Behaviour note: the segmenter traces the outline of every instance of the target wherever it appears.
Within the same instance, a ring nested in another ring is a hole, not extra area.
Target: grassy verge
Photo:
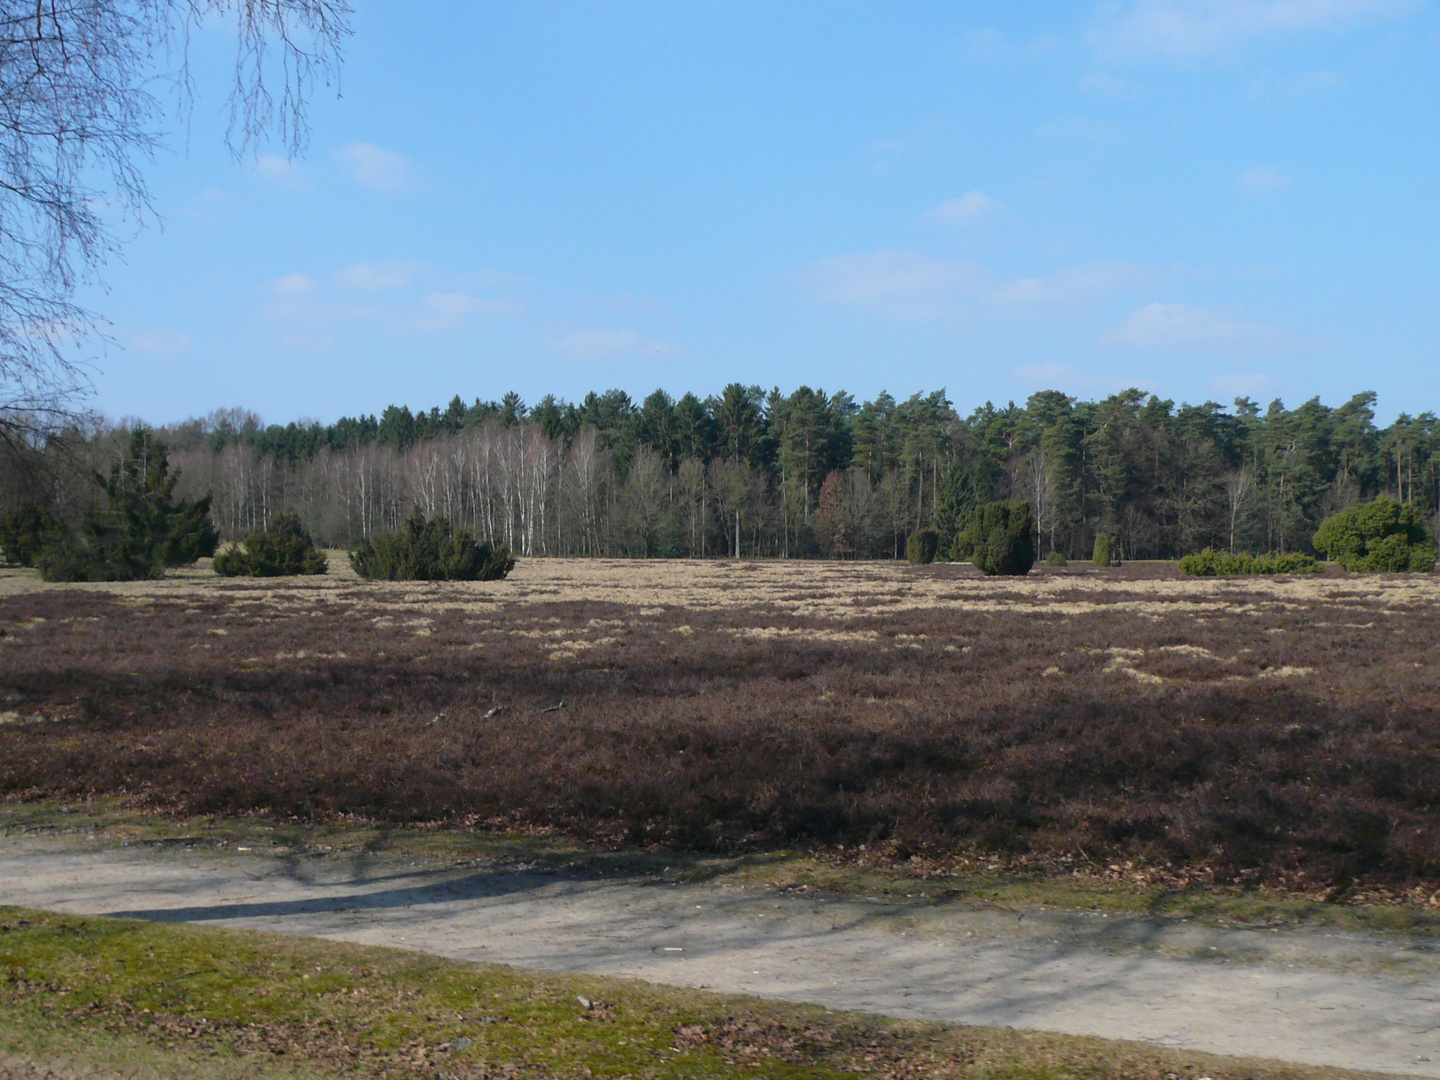
[[[324,824],[277,823],[261,818],[200,817],[179,819],[129,809],[113,798],[74,804],[49,802],[0,804],[0,831],[7,835],[48,836],[104,846],[135,845],[217,852],[248,852],[288,857],[404,860],[438,866],[468,864],[539,868],[581,875],[626,876],[679,882],[729,884],[921,904],[952,903],[964,906],[1104,912],[1117,915],[1183,918],[1218,924],[1304,927],[1440,936],[1440,910],[1360,902],[1328,902],[1267,889],[1196,887],[1183,889],[1081,876],[1056,878],[1034,873],[1000,870],[934,874],[899,866],[869,865],[813,853],[784,851],[728,857],[629,848],[597,849],[554,838],[440,828],[378,826],[343,822]]]
[[[950,1028],[596,977],[531,974],[503,967],[458,964],[398,951],[255,933],[0,909],[0,1054],[58,1056],[84,1067],[123,1067],[131,1074],[200,1076],[519,1077],[823,1078],[853,1076],[1039,1079],[1237,1077],[1307,1080],[1360,1074],[1210,1056],[1110,1041],[998,1029]]]

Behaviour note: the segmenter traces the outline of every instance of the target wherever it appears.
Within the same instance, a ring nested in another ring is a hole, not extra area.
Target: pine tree
[[[440,517],[427,520],[418,506],[398,530],[373,536],[357,545],[350,553],[351,564],[360,576],[372,580],[499,580],[507,576],[516,561],[507,545],[477,542],[469,532],[455,529],[449,521]]]
[[[1351,572],[1428,572],[1434,569],[1437,559],[1436,549],[1430,544],[1422,514],[1416,506],[1381,496],[1371,502],[1355,506],[1326,518],[1314,536],[1314,547]]]
[[[45,578],[52,581],[134,580],[161,576],[166,568],[187,565],[215,553],[219,538],[209,518],[211,495],[195,500],[174,498],[178,475],[170,475],[166,445],[144,426],[135,428],[126,449],[113,461],[108,477],[95,474],[94,480],[104,493],[103,503],[90,511],[83,520],[79,536],[59,535],[35,559]]]
[[[295,514],[281,514],[268,528],[252,530],[242,546],[236,545],[217,555],[214,561],[214,570],[221,576],[266,577],[325,574],[329,566],[326,558]]]
[[[34,567],[36,559],[45,547],[63,534],[63,526],[51,512],[30,502],[21,504],[0,520],[0,551],[7,561],[28,567]]]

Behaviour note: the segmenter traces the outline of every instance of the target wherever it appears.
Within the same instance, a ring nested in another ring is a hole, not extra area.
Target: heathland
[[[588,843],[729,853],[798,848],[836,864],[883,864],[937,880],[972,870],[1198,889],[1245,889],[1433,907],[1440,868],[1440,654],[1440,599],[1431,576],[1326,576],[1305,579],[1181,580],[1169,563],[1038,570],[1025,579],[983,579],[968,566],[831,563],[525,560],[504,583],[361,583],[333,559],[330,577],[263,582],[215,579],[203,566],[161,581],[49,588],[21,570],[0,575],[0,789],[9,800],[107,796],[160,812],[451,826],[550,835]]]

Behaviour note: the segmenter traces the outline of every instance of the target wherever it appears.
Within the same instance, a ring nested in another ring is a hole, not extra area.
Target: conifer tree
[[[161,576],[166,568],[187,565],[215,553],[219,538],[209,518],[211,495],[195,500],[174,498],[174,489],[179,476],[170,474],[166,446],[148,428],[136,427],[125,450],[113,461],[108,476],[94,475],[94,480],[103,492],[104,500],[85,515],[78,535],[60,534],[35,558],[44,578],[51,581],[134,580]]]
[[[1399,502],[1383,496],[1368,503],[1357,505],[1326,518],[1314,536],[1314,547],[1351,572],[1428,572],[1434,569],[1437,559],[1436,549],[1430,544],[1422,515],[1413,504]]]
[[[243,546],[236,545],[217,555],[214,562],[214,571],[222,576],[268,577],[323,574],[327,572],[328,564],[325,554],[316,547],[313,539],[295,514],[281,514],[268,528],[252,530]]]
[[[1028,503],[1016,501],[998,501],[979,506],[971,512],[966,523],[957,533],[954,549],[955,559],[962,561],[969,560],[986,575],[1025,576],[1033,566],[1035,558],[1033,517]]]

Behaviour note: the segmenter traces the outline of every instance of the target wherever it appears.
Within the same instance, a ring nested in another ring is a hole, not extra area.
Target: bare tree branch
[[[0,427],[6,428],[3,444],[72,422],[90,385],[84,350],[104,338],[102,319],[74,302],[75,289],[120,249],[112,221],[146,224],[153,212],[143,169],[160,146],[160,127],[172,110],[151,90],[159,81],[172,80],[178,92],[174,108],[186,116],[195,97],[188,58],[192,34],[209,21],[234,18],[237,43],[227,144],[237,156],[253,150],[274,134],[292,154],[304,149],[307,103],[316,85],[337,80],[350,11],[348,0],[0,0]]]

